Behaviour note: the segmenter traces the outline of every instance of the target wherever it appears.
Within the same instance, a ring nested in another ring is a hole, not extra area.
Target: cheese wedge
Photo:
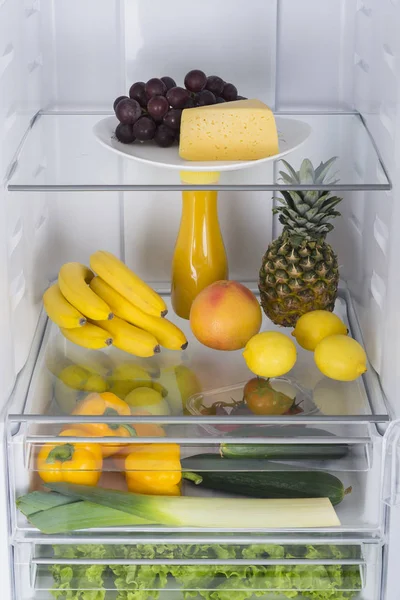
[[[259,100],[242,100],[189,109],[185,109],[182,114],[179,153],[181,158],[191,161],[241,161],[256,160],[277,154],[279,152],[278,137],[274,116],[270,108]]]

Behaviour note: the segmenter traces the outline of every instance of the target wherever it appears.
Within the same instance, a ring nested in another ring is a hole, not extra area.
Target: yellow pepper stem
[[[45,462],[49,464],[53,464],[57,462],[61,462],[61,463],[69,461],[72,459],[75,450],[72,444],[67,443],[59,446],[54,447],[49,453],[47,458]]]
[[[136,431],[133,427],[128,424],[108,424],[108,427],[112,430],[116,430],[122,427],[127,430],[130,435],[130,437],[137,437]],[[119,414],[117,410],[116,410],[110,407],[106,408],[103,414],[105,416],[120,416],[120,412]]]

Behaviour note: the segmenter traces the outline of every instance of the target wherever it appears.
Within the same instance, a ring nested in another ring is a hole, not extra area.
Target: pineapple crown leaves
[[[282,191],[283,198],[274,198],[282,205],[273,209],[273,213],[279,215],[279,220],[284,226],[284,232],[291,236],[296,237],[298,244],[303,240],[307,240],[324,238],[333,228],[331,220],[341,214],[334,208],[342,199],[336,196],[331,196],[331,191],[305,190]],[[335,184],[336,180],[328,177],[329,170],[337,157],[333,157],[325,163],[321,162],[315,170],[309,159],[304,159],[298,172],[288,163],[282,160],[288,172],[281,171],[282,180],[289,185],[319,185]]]

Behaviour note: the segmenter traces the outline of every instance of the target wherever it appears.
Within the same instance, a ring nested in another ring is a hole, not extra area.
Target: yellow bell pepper
[[[81,442],[77,443],[74,443],[75,448],[79,448],[86,449],[94,455],[102,467],[103,457],[102,449],[100,444],[96,442]],[[87,435],[86,432],[79,428],[67,427],[62,430],[58,435],[60,436],[73,437],[93,437]]]
[[[146,423],[136,422],[132,424],[134,428],[138,437],[165,437],[166,435],[165,431],[160,425],[153,423]],[[155,416],[148,411],[131,409],[132,415],[143,416]]]
[[[101,450],[99,444],[76,444],[66,443],[60,444],[56,443],[54,444],[44,444],[40,449],[37,460],[37,468],[39,475],[43,481],[47,483],[54,482],[64,482],[83,485],[96,486],[101,476],[102,465]]]
[[[96,393],[89,394],[86,398],[79,402],[73,411],[71,415],[78,415],[97,416],[101,415],[108,416],[129,416],[131,413],[129,405],[114,394],[110,392]],[[136,437],[136,432],[134,428],[128,424],[85,423],[76,425],[75,427],[85,432],[88,437],[96,437],[100,438],[109,437]],[[116,453],[124,444],[101,443],[103,457],[107,457]]]
[[[181,471],[180,454],[180,448],[178,444],[167,443],[163,444],[152,444],[134,445],[130,454],[126,457],[125,464],[125,473],[127,485],[129,490],[136,493],[155,495],[180,495],[180,484],[182,475]]]

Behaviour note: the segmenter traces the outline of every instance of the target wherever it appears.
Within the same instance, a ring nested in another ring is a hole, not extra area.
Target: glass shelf
[[[205,347],[194,338],[188,321],[177,318],[171,309],[169,295],[164,295],[169,309],[168,317],[182,328],[189,342],[187,350],[179,352],[165,350],[149,359],[140,359],[114,348],[103,351],[89,351],[68,342],[51,322],[47,323],[39,352],[32,362],[34,366],[29,388],[26,393],[16,389],[8,407],[8,419],[17,430],[19,422],[27,425],[27,438],[31,443],[42,442],[41,436],[54,436],[61,425],[85,420],[89,422],[103,422],[105,417],[74,416],[70,414],[80,396],[89,393],[70,388],[66,385],[63,370],[72,366],[89,368],[106,387],[124,399],[130,390],[125,389],[127,383],[146,378],[164,394],[170,409],[161,416],[135,417],[144,423],[158,423],[166,427],[167,437],[181,440],[181,443],[215,443],[228,434],[231,440],[237,437],[231,426],[250,425],[280,426],[290,425],[290,432],[286,435],[262,429],[250,439],[255,442],[257,438],[279,438],[283,441],[298,437],[295,430],[296,424],[304,438],[304,425],[316,427],[339,436],[334,441],[338,443],[348,438],[363,445],[368,439],[368,423],[385,423],[390,420],[385,399],[377,376],[370,365],[366,374],[352,382],[339,382],[323,377],[315,365],[312,353],[297,346],[297,362],[286,377],[307,392],[312,410],[278,416],[243,415],[209,416],[189,412],[190,398],[203,392],[208,396],[210,391],[246,382],[253,376],[246,366],[241,351],[223,352]],[[346,287],[340,287],[335,311],[347,325],[352,336],[362,343],[361,336]],[[133,417],[107,417],[107,423],[131,422]],[[262,330],[278,330],[275,326],[264,316]]]
[[[120,156],[101,146],[95,138],[92,129],[97,121],[104,118],[104,114],[43,113],[38,115],[28,132],[17,160],[12,165],[9,172],[8,189],[13,191],[117,191],[207,189],[211,186],[181,185],[178,171],[144,165]],[[356,190],[391,190],[391,183],[373,140],[360,115],[353,113],[278,113],[282,115],[303,120],[311,126],[312,132],[305,144],[285,158],[297,169],[305,157],[310,158],[315,165],[334,156],[338,157],[335,168],[337,182],[334,186],[308,185],[303,189],[328,189],[333,191]],[[279,173],[283,166],[281,161],[272,161],[245,170],[222,173],[219,184],[212,187],[218,190],[288,190],[291,186],[283,185]],[[297,184],[295,189],[302,189]]]

